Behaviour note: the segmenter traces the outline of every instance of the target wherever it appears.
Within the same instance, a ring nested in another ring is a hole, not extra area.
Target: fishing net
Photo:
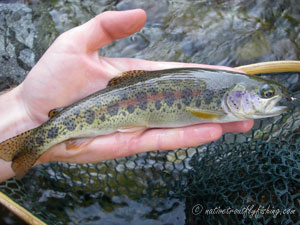
[[[272,118],[256,120],[253,129],[247,133],[231,133],[223,135],[221,139],[215,142],[194,148],[180,149],[173,151],[155,151],[98,163],[78,165],[57,162],[38,166],[33,169],[21,180],[12,179],[0,184],[0,190],[16,202],[46,223],[53,224],[189,224],[299,224],[300,218],[300,128],[300,110],[296,103],[288,103],[291,109],[289,113]],[[272,75],[272,79],[285,84],[290,92],[299,97],[300,83],[300,76],[296,73]]]

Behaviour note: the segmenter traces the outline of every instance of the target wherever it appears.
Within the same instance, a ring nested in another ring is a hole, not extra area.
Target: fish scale
[[[65,108],[50,112],[51,118],[39,127],[7,140],[0,144],[0,158],[9,161],[13,161],[12,166],[18,178],[23,176],[41,155],[51,147],[67,140],[108,134],[119,131],[130,132],[136,127],[155,128],[181,127],[206,122],[225,122],[245,120],[247,115],[243,117],[238,114],[242,110],[242,106],[233,108],[238,112],[230,111],[230,106],[240,99],[241,95],[237,98],[235,93],[246,91],[256,93],[260,86],[267,83],[272,84],[280,94],[284,94],[284,88],[274,82],[237,73],[220,70],[212,70],[197,68],[180,68],[157,71],[137,71],[125,72],[123,76],[113,79],[109,82],[108,87],[93,94]],[[227,94],[231,98],[228,104],[227,100]]]

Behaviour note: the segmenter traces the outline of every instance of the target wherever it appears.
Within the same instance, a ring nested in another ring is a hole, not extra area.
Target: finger
[[[1,170],[0,179],[0,183],[14,176],[15,174],[11,167],[11,162],[3,161],[5,160],[0,159],[0,172]]]
[[[146,14],[143,10],[139,9],[123,11],[108,11],[100,14],[84,24],[71,30],[72,35],[74,38],[75,33],[81,45],[84,45],[87,51],[93,51],[97,50],[103,46],[106,45],[114,40],[123,38],[128,36],[136,32],[141,29],[144,25],[146,20]]]
[[[110,135],[106,135],[95,138],[93,140],[87,139],[89,145],[79,150],[66,150],[66,144],[62,143],[51,148],[45,154],[41,156],[37,163],[38,164],[50,161],[60,161],[76,163],[96,162],[106,160],[122,157],[143,152],[155,150],[168,150],[201,145],[219,139],[223,132],[246,132],[252,128],[254,122],[252,119],[247,121],[235,122],[220,124],[203,124],[180,128],[166,129],[152,129],[139,133],[117,133]]]
[[[77,150],[66,150],[66,145],[62,143],[48,150],[45,154],[40,157],[38,164],[50,161],[62,161],[76,163],[96,162],[100,161],[113,159],[148,151],[157,150],[169,150],[187,147],[196,146],[216,140],[220,138],[222,134],[222,127],[218,124],[202,124],[182,128],[164,129],[151,129],[144,132],[136,133],[117,133],[110,135],[99,136],[89,143],[89,145]]]
[[[248,121],[233,122],[221,124],[222,128],[224,133],[233,132],[246,132],[250,130],[253,126],[254,122],[254,120],[246,120]]]

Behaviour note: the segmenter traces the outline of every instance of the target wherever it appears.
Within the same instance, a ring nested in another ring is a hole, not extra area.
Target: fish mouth
[[[258,113],[257,115],[259,116],[266,117],[270,117],[279,115],[283,113],[285,113],[289,111],[289,108],[286,106],[274,106],[273,108],[266,112],[262,113]]]
[[[264,117],[268,117],[277,116],[283,113],[285,113],[289,111],[289,108],[286,106],[277,105],[282,98],[281,96],[274,96],[273,98],[269,99],[269,101],[266,107],[263,112],[255,114],[258,116],[262,118]]]

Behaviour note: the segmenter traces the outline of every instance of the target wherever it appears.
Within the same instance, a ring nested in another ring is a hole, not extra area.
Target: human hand
[[[98,55],[98,49],[117,39],[126,37],[142,28],[146,19],[144,10],[131,10],[120,12],[106,12],[99,15],[82,25],[60,35],[30,72],[22,84],[18,86],[16,90],[30,120],[30,124],[28,128],[32,128],[46,121],[48,112],[52,109],[68,105],[92,93],[104,88],[110,79],[125,71],[134,70],[154,70],[181,67],[196,67],[235,70],[225,67],[183,63],[157,62],[125,58],[106,58]],[[252,127],[253,121],[245,121],[222,124],[201,124],[183,128],[161,129],[150,129],[142,132],[128,133],[116,133],[97,137],[93,139],[85,147],[78,150],[67,150],[65,143],[58,144],[50,149],[40,157],[37,164],[52,161],[59,161],[80,163],[101,161],[153,150],[166,150],[199,145],[216,140],[225,132],[243,132],[248,130]]]

